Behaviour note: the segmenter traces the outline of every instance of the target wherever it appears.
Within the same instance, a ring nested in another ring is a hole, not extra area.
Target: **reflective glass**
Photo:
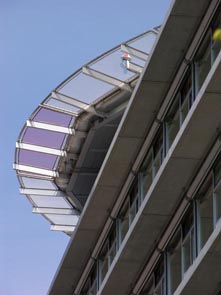
[[[216,187],[216,188],[214,192],[215,207],[216,221],[217,222],[221,217],[221,183],[219,183]]]
[[[65,110],[67,111],[74,112],[74,113],[79,111],[80,109],[76,107],[71,105],[58,100],[53,98],[49,98],[46,102],[43,103],[45,104],[61,110]]]
[[[41,146],[58,149],[61,149],[63,145],[66,135],[62,133],[46,130],[41,129],[32,127],[27,127],[25,130],[25,131],[22,138],[22,142],[29,144],[31,144]]]
[[[179,92],[169,112],[166,117],[165,121],[166,137],[166,150],[168,153],[168,151],[172,144],[179,130],[180,126],[180,120],[179,113],[180,115],[179,106]]]
[[[182,279],[182,270],[181,251],[181,233],[179,230],[178,232],[171,242],[169,246],[169,249],[167,253],[168,255],[168,295],[172,295],[178,286]]]
[[[145,63],[145,61],[140,59],[133,56],[131,56],[131,62],[142,67],[144,67]]]
[[[18,153],[18,163],[21,165],[25,165],[35,167],[52,170],[53,169],[58,158],[57,156],[43,153],[27,150],[22,150],[20,149]]]
[[[91,77],[83,74],[84,73],[80,73],[64,85],[59,91],[59,92],[79,100],[81,100],[86,103],[90,103],[104,95],[106,93],[116,88],[111,85]]]
[[[203,41],[196,55],[195,62],[194,61],[195,67],[195,96],[197,95],[209,72],[211,67],[211,39],[210,32]]]
[[[133,41],[129,42],[128,41],[128,45],[137,49],[144,52],[149,53],[151,53],[150,52],[155,41],[157,35],[151,32],[148,33],[140,37]]]
[[[141,194],[142,200],[144,199],[151,184],[153,179],[152,166],[153,166],[152,159],[152,153],[148,154],[142,165],[140,173],[141,187]]]
[[[53,224],[60,225],[76,225],[78,221],[79,217],[72,215],[53,214],[44,214]]]
[[[33,121],[57,125],[60,126],[68,127],[70,124],[73,116],[59,112],[44,108],[41,107],[35,115],[34,114]]]
[[[53,181],[40,179],[28,177],[18,177],[20,178],[22,187],[27,188],[47,189],[55,190],[56,189],[57,191],[57,188]]]
[[[204,245],[213,231],[213,185],[212,178],[210,178],[202,188],[199,194],[200,197],[198,201],[199,222],[199,250],[201,250]]]
[[[121,244],[129,228],[129,197],[125,202],[118,215],[119,233],[119,243]]]
[[[122,61],[122,53],[120,49],[119,49],[102,58],[96,62],[92,65],[90,65],[91,68],[123,81],[125,81],[129,79],[135,75],[131,72],[127,70]]]
[[[28,197],[30,198],[37,207],[44,208],[66,208],[68,209],[73,207],[62,197],[47,196],[37,195],[29,195]]]

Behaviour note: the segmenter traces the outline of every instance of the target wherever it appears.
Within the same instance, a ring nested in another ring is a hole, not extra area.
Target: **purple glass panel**
[[[19,150],[18,159],[20,165],[26,165],[28,166],[40,168],[52,170],[53,169],[55,164],[58,157],[54,155],[47,154],[33,151],[25,150]]]
[[[62,146],[66,136],[65,134],[57,132],[46,130],[31,127],[27,127],[24,133],[22,140],[22,142],[30,144],[32,144],[47,147],[60,149]]]
[[[61,126],[67,127],[70,125],[72,118],[72,116],[67,114],[65,114],[51,110],[43,108],[40,108],[33,118],[34,121],[38,122],[51,124]]]

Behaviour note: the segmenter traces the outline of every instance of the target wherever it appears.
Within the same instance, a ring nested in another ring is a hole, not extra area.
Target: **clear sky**
[[[69,240],[68,236],[62,233],[49,231],[49,222],[39,215],[31,213],[31,206],[25,197],[19,195],[19,186],[15,173],[12,169],[16,139],[26,120],[36,107],[48,94],[54,88],[73,72],[90,60],[124,41],[153,27],[161,24],[172,0],[114,0],[110,1],[98,0],[0,0],[0,75],[1,99],[0,132],[1,136],[0,169],[1,192],[0,223],[0,295],[46,295],[48,289]]]

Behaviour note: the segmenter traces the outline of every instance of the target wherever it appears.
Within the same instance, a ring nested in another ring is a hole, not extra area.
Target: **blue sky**
[[[171,1],[167,0],[116,0],[110,1],[92,0],[0,0],[0,63],[1,109],[0,124],[1,144],[0,161],[1,165],[0,174],[1,185],[0,232],[0,295],[45,295],[57,268],[66,247],[69,239],[65,234],[49,231],[49,223],[41,216],[31,213],[31,206],[25,197],[19,195],[19,188],[15,173],[12,169],[16,139],[27,118],[52,89],[62,82],[65,78],[84,64],[107,50],[132,37],[162,23]]]

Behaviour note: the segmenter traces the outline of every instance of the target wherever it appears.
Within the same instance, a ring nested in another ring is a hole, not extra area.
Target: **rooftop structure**
[[[81,146],[79,156],[66,187],[61,174],[56,181],[72,200],[75,210],[82,210],[77,224],[49,290],[49,295],[172,295],[187,295],[191,294],[210,295],[219,295],[221,291],[221,144],[220,136],[221,122],[221,43],[219,38],[213,38],[215,31],[221,27],[221,0],[174,0],[163,23],[150,53],[141,71],[134,81],[127,83],[115,95],[90,105],[93,111],[89,113],[84,110],[79,116],[79,127],[90,115],[92,126]],[[93,166],[81,164],[89,158],[99,161],[97,157],[90,158],[90,149],[97,149],[93,144],[95,138],[96,143],[107,144],[94,176],[89,184],[88,178],[81,179],[83,168],[95,168]],[[133,59],[131,45],[125,44],[121,47],[127,55],[120,55],[124,70],[128,70]],[[103,123],[104,132],[99,134],[96,126]],[[106,132],[109,125],[114,126],[114,131],[110,134]],[[67,151],[76,145],[70,140]],[[95,128],[92,139],[88,140],[90,132]],[[61,160],[59,173],[65,170]],[[86,66],[83,73],[88,73]],[[107,113],[115,115],[109,117]]]
[[[158,32],[158,27],[136,37],[112,49],[88,63],[69,77],[50,93],[30,116],[23,128],[16,143],[15,162],[14,166],[16,170],[21,189],[21,193],[26,195],[33,207],[33,212],[42,214],[51,224],[51,230],[60,230],[70,235],[74,231],[80,215],[109,147],[132,92],[142,71]]]

